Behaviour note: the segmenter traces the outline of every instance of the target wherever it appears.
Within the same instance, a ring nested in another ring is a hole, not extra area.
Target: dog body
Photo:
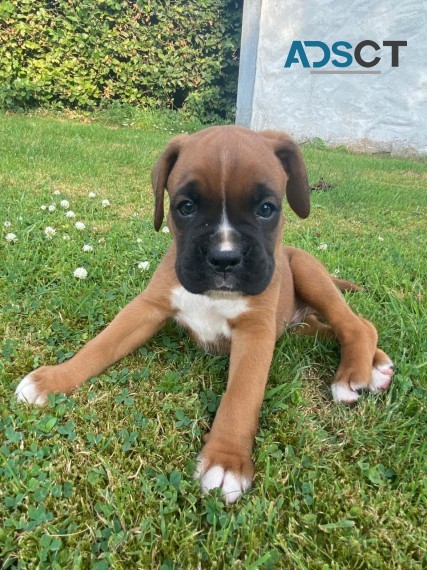
[[[309,215],[309,194],[306,170],[300,151],[287,135],[270,131],[258,134],[240,127],[210,127],[191,136],[183,135],[173,138],[153,169],[155,204],[154,226],[159,231],[164,217],[164,190],[168,189],[170,206],[168,224],[174,240],[145,290],[120,312],[110,325],[70,360],[59,365],[42,367],[26,376],[19,384],[16,393],[19,400],[42,405],[49,392],[69,392],[145,342],[172,318],[186,327],[195,341],[209,352],[231,354],[227,388],[199,459],[195,475],[201,480],[203,491],[221,486],[226,502],[232,503],[251,486],[253,476],[252,449],[275,342],[286,326],[298,323],[297,332],[339,339],[341,346],[341,361],[331,390],[337,402],[354,403],[363,389],[379,392],[389,388],[394,367],[387,355],[377,348],[377,333],[372,324],[353,313],[338,290],[354,290],[353,284],[331,278],[319,262],[304,251],[282,245],[283,214],[282,203],[285,195],[292,209],[303,219]]]

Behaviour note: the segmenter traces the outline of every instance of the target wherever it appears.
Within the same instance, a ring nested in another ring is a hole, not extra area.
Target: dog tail
[[[363,291],[363,287],[362,287],[351,282],[346,280],[337,278],[332,276],[332,279],[336,287],[342,292],[359,292]]]

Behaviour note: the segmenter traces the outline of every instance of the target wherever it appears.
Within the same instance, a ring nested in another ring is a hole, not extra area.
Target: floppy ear
[[[289,204],[293,211],[301,218],[307,218],[310,212],[310,192],[307,173],[303,157],[299,148],[287,134],[274,131],[264,131],[260,133],[264,138],[278,158],[288,176],[288,180],[286,188],[286,196]]]
[[[152,185],[154,192],[155,201],[154,218],[154,227],[156,231],[159,231],[164,219],[164,191],[167,186],[167,181],[179,155],[179,153],[186,139],[189,139],[188,135],[180,135],[172,139],[165,150],[154,165],[152,172]]]

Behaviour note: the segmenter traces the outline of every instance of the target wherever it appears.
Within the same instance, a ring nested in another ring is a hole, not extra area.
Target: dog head
[[[181,283],[190,293],[203,294],[221,291],[252,295],[260,294],[271,281],[275,266],[275,251],[280,243],[283,223],[282,202],[285,194],[292,209],[303,219],[309,215],[309,193],[306,169],[299,148],[286,134],[270,131],[258,133],[236,126],[209,127],[193,135],[181,135],[173,138],[153,168],[152,179],[155,196],[154,227],[158,231],[164,219],[164,189],[168,190],[170,205],[168,224],[175,238],[177,247],[176,272]]]

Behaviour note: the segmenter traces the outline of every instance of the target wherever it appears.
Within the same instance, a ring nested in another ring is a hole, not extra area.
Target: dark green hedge
[[[234,108],[237,88],[238,53],[243,0],[7,0],[0,2],[0,106],[15,109],[41,106],[91,109],[116,101],[148,107],[184,108],[187,112],[208,120],[231,117]]]

